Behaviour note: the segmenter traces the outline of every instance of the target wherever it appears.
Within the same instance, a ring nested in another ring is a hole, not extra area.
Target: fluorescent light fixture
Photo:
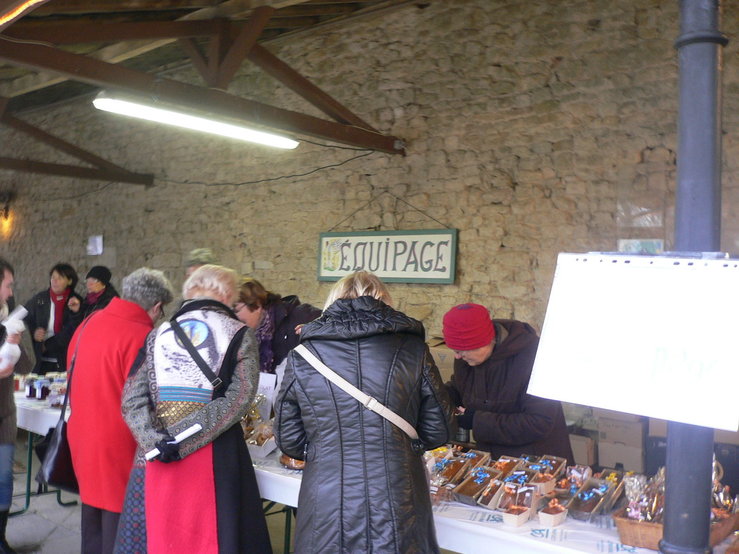
[[[155,122],[232,138],[236,139],[284,149],[295,149],[299,143],[291,139],[277,135],[252,129],[245,127],[190,114],[170,108],[157,107],[132,99],[116,98],[105,92],[100,92],[93,101],[93,105],[98,109],[110,112]]]

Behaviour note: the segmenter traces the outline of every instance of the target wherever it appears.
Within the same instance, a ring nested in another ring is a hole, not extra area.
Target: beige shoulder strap
[[[349,394],[367,408],[389,421],[405,432],[411,439],[418,440],[418,434],[412,425],[407,421],[372,397],[366,394],[354,386],[336,373],[322,362],[311,352],[304,345],[300,344],[293,349],[299,354],[327,379]]]

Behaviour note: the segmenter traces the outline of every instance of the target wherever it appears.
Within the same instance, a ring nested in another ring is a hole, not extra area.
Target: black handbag
[[[35,446],[36,453],[42,461],[35,480],[41,485],[46,485],[69,492],[79,494],[78,484],[72,463],[66,428],[67,423],[64,418],[64,409],[62,415],[55,428],[49,431],[45,437]]]
[[[67,390],[62,407],[59,420],[54,429],[50,430],[44,438],[35,447],[36,454],[41,461],[41,465],[36,476],[36,480],[40,486],[49,486],[69,492],[79,494],[79,488],[72,462],[71,453],[67,437],[67,423],[65,417],[71,391],[72,377],[77,351],[84,327],[93,316],[89,316],[85,321],[80,331],[68,372]]]

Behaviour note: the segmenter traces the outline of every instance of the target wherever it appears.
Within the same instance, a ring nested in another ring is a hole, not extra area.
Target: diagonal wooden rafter
[[[226,89],[245,57],[256,43],[263,30],[274,11],[274,8],[268,7],[260,7],[253,11],[249,20],[243,27],[241,31],[230,46],[225,56],[220,62],[213,86],[217,88]]]
[[[243,44],[236,49],[236,44],[231,44],[230,35],[239,33],[239,26],[224,19],[201,22],[190,22],[180,21],[153,25],[149,23],[118,23],[98,25],[51,24],[29,29],[20,25],[8,31],[8,35],[18,39],[40,41],[48,41],[58,44],[68,44],[78,41],[80,36],[85,36],[89,40],[122,40],[129,38],[157,40],[176,36],[181,46],[190,58],[194,66],[209,86],[226,89],[227,81],[218,83],[218,75],[225,76],[220,60],[229,55],[240,64],[244,56],[257,66],[327,115],[336,121],[378,132],[370,125],[259,44],[255,43],[248,49]],[[204,56],[194,39],[199,36],[210,37],[208,57]],[[229,80],[238,66],[235,62],[228,70]]]
[[[49,0],[0,0],[0,30],[11,25],[14,21],[32,11],[48,1]]]
[[[329,116],[342,123],[356,126],[377,132],[372,126],[360,118],[307,79],[260,45],[256,44],[247,55],[248,59]]]
[[[37,140],[93,166],[89,167],[60,164],[18,159],[6,157],[0,157],[0,169],[18,170],[37,173],[49,174],[88,179],[107,180],[151,186],[154,180],[153,175],[133,173],[123,168],[40,129],[11,115],[5,111],[9,99],[4,98],[0,100],[0,122]]]
[[[268,6],[277,9],[304,3],[308,0],[227,0],[214,7],[203,8],[185,16],[177,21],[196,21],[202,24],[212,19],[243,17],[259,6]],[[118,63],[167,45],[177,39],[169,38],[155,41],[140,41],[119,43],[103,48],[94,54],[95,58],[112,63]],[[17,79],[8,85],[0,85],[0,95],[13,97],[40,89],[67,80],[57,75],[39,74]],[[80,0],[81,10],[87,4],[86,0]]]
[[[291,134],[304,135],[358,147],[398,154],[404,154],[403,144],[400,139],[355,126],[326,120],[242,98],[222,91],[195,86],[156,76],[49,47],[32,44],[14,44],[0,39],[0,59],[35,70],[54,72],[71,79],[106,88],[158,98],[163,101],[200,111],[206,106],[209,112],[262,127],[279,130]]]

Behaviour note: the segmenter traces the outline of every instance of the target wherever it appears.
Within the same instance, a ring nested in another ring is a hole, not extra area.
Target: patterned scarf
[[[262,320],[255,331],[256,337],[259,343],[260,367],[260,372],[269,373],[275,373],[274,362],[274,356],[272,346],[272,342],[275,330],[274,319],[274,305],[264,308]]]

